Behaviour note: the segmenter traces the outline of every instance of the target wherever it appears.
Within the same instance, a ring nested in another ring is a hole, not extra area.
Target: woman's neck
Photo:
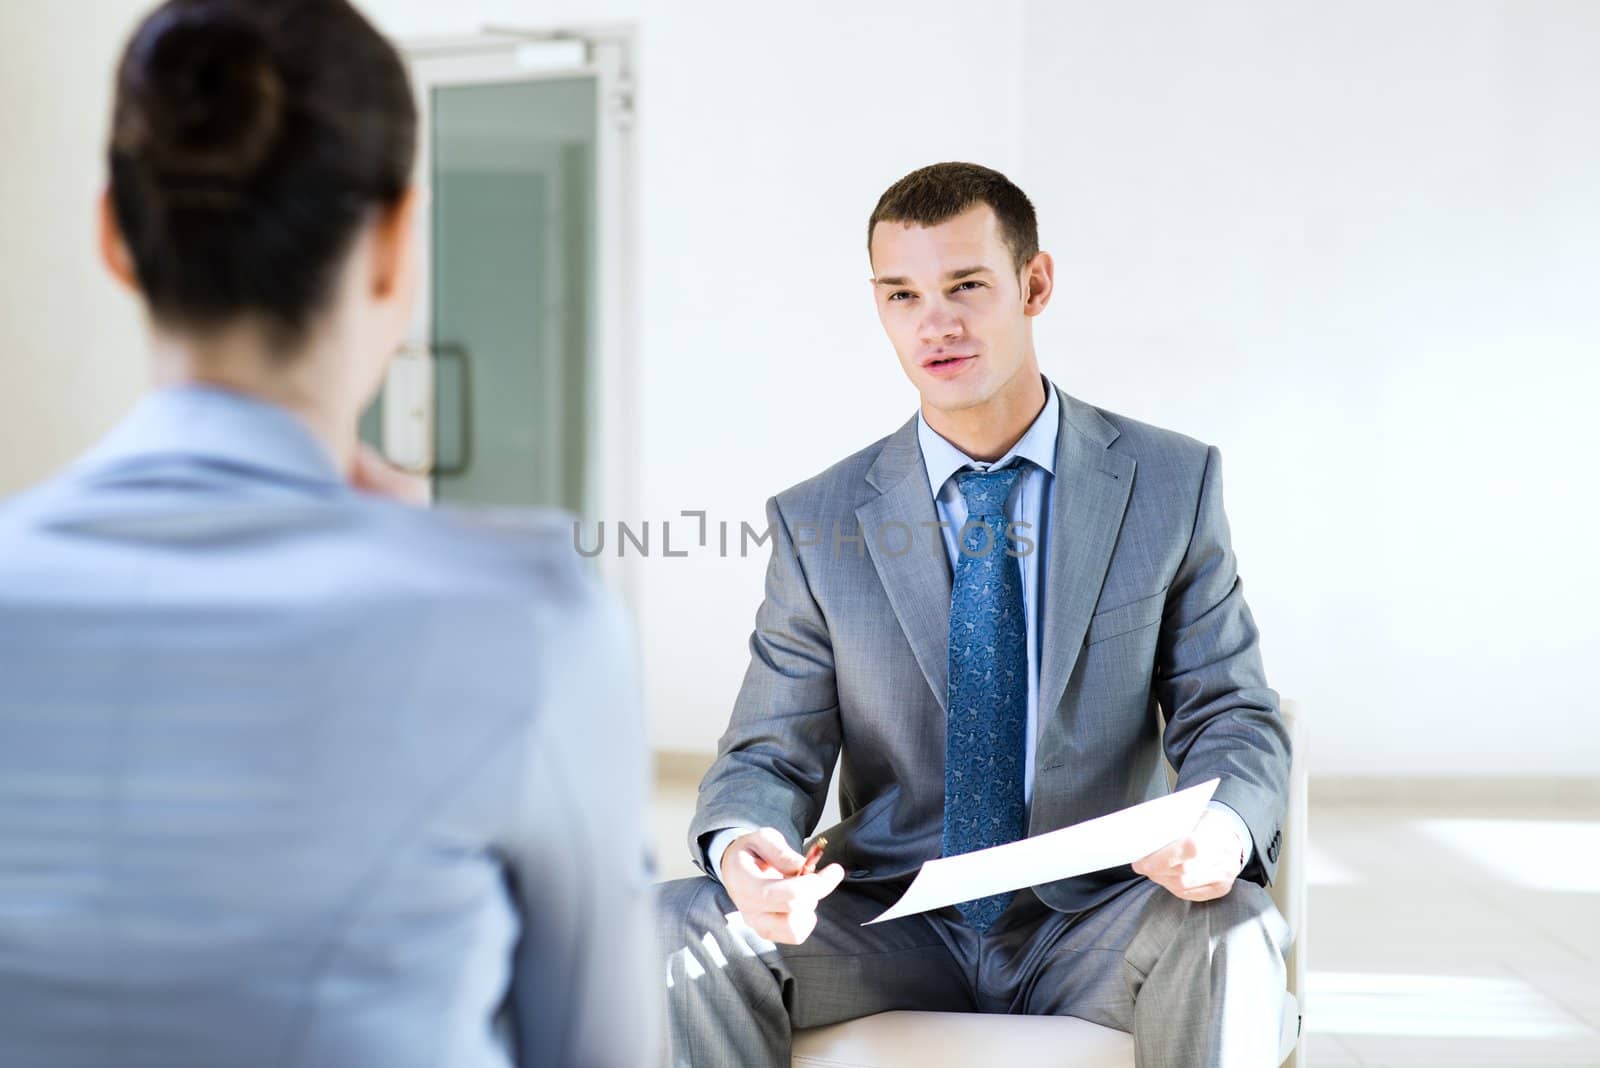
[[[199,340],[159,333],[153,337],[152,379],[157,387],[189,384],[215,386],[241,393],[282,407],[298,418],[331,458],[339,472],[349,472],[356,453],[359,412],[331,370],[335,365],[315,349],[282,357],[238,332]]]

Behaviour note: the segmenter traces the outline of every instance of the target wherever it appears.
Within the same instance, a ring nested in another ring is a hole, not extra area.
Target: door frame
[[[580,519],[586,524],[611,521],[638,513],[637,301],[630,298],[637,291],[636,33],[631,25],[546,29],[487,26],[478,35],[404,40],[400,48],[410,70],[418,115],[417,178],[432,194],[432,93],[440,87],[591,77],[596,81],[595,183],[595,256],[589,334],[593,359],[586,375],[586,466]],[[423,297],[416,302],[406,346],[414,353],[428,352],[432,341],[432,207],[417,214],[416,246]],[[426,463],[432,465],[432,358],[392,376],[385,387],[385,412],[389,412],[389,385],[410,392],[395,411],[428,414]],[[632,605],[637,591],[626,559],[601,555],[596,561],[605,580]],[[426,390],[426,404],[418,406],[418,389]]]

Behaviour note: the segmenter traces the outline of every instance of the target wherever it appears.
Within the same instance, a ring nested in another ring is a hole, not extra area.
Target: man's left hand
[[[1227,815],[1208,808],[1190,835],[1169,844],[1133,863],[1133,870],[1157,883],[1179,898],[1194,902],[1213,900],[1227,895],[1243,867],[1244,846]]]

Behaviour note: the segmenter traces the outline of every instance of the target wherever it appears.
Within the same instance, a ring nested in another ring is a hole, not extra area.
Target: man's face
[[[1033,363],[1029,318],[1032,313],[1024,292],[1024,277],[1017,269],[994,212],[987,204],[981,204],[932,228],[897,222],[879,222],[872,233],[870,248],[877,311],[905,372],[928,406],[952,412],[987,403]]]

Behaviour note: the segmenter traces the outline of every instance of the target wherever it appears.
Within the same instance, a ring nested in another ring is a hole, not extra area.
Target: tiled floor
[[[1600,808],[1486,807],[1314,806],[1308,911],[1311,1056],[1314,1065],[1600,1065]]]
[[[1309,1005],[1304,1065],[1439,1068],[1443,1066],[1600,1066],[1600,807],[1515,806],[1512,810],[1414,805],[1321,805],[1312,806],[1308,920]],[[652,815],[662,878],[691,874],[683,836],[693,805],[692,783],[659,789]]]

